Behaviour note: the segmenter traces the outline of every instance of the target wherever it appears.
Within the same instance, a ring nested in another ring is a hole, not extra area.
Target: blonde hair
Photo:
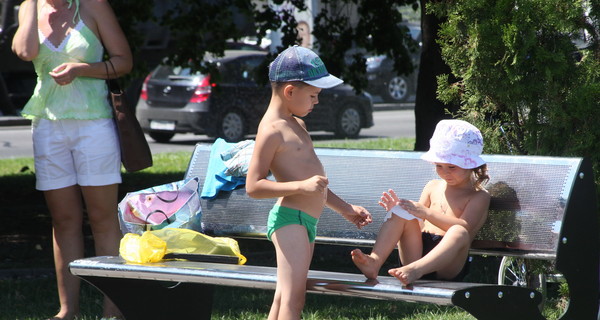
[[[488,182],[490,178],[488,174],[488,171],[487,164],[484,164],[480,166],[472,169],[475,179],[474,186],[477,191],[482,190],[485,188],[482,186]]]

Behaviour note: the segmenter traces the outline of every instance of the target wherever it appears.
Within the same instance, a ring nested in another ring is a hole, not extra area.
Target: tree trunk
[[[420,0],[421,10],[422,48],[419,69],[415,106],[415,121],[416,139],[414,149],[416,151],[427,151],[429,148],[429,141],[434,131],[436,125],[440,120],[452,117],[445,111],[454,112],[458,110],[458,106],[453,106],[445,104],[436,98],[437,81],[436,77],[441,74],[450,74],[450,69],[442,59],[440,46],[436,43],[438,30],[444,19],[440,19],[434,15],[430,14],[426,14],[426,3],[436,0]]]

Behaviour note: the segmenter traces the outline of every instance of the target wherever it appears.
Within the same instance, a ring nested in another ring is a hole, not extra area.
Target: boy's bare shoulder
[[[270,135],[275,134],[283,129],[288,125],[285,120],[281,118],[269,117],[263,117],[259,124],[257,134],[260,135]]]

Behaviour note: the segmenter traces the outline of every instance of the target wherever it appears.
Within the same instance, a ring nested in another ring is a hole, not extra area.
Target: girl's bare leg
[[[80,190],[78,186],[71,186],[54,190],[44,191],[44,195],[52,218],[54,258],[55,265],[60,306],[60,312],[52,319],[74,319],[79,312],[79,299],[80,279],[70,274],[68,268],[68,264],[72,261],[83,257],[83,235],[82,231],[83,213]]]
[[[314,244],[309,242],[306,227],[299,225],[287,225],[276,230],[273,234],[272,239],[276,249],[277,263],[277,283],[275,295],[268,319],[271,320],[299,320],[305,301],[307,276],[313,252]]]
[[[82,187],[83,194],[85,201],[91,228],[93,234],[96,256],[104,256],[108,255],[115,256],[119,254],[119,243],[122,236],[119,227],[117,207],[118,203],[118,184],[104,186]],[[103,317],[123,317],[119,310],[109,298],[105,297],[104,302]]]
[[[367,255],[357,248],[351,252],[353,262],[366,277],[374,280],[377,276],[381,267],[394,248],[398,246],[401,259],[404,262],[409,263],[418,259],[421,257],[422,247],[420,228],[417,220],[407,220],[400,218],[393,214],[382,226],[379,232],[373,249],[371,253]]]
[[[397,278],[403,283],[407,285],[417,280],[426,274],[433,272],[437,272],[438,277],[442,279],[453,279],[462,269],[466,260],[471,241],[468,231],[462,226],[455,225],[450,228],[438,245],[422,258],[398,268],[390,269],[389,274]]]

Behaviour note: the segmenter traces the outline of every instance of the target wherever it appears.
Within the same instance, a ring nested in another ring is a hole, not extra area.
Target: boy
[[[268,108],[259,125],[255,145],[246,180],[246,191],[252,198],[279,198],[269,214],[267,236],[275,245],[277,261],[277,285],[273,302],[268,319],[299,319],[304,305],[307,275],[312,257],[317,223],[325,205],[344,216],[348,220],[360,228],[371,222],[371,215],[365,208],[349,204],[345,202],[328,189],[328,181],[321,163],[315,153],[311,139],[302,120],[296,117],[306,116],[318,102],[318,95],[322,88],[329,88],[340,85],[343,81],[328,73],[321,59],[312,51],[303,47],[293,46],[284,51],[269,65],[269,77],[272,88],[272,96]],[[270,170],[276,181],[266,179]]]

